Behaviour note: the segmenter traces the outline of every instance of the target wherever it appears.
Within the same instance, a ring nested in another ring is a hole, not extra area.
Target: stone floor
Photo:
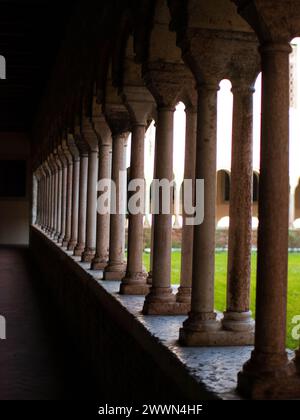
[[[61,322],[54,312],[54,308],[48,304],[45,292],[41,287],[41,283],[35,268],[30,262],[28,250],[24,248],[10,248],[0,247],[0,314],[6,318],[6,340],[0,340],[0,400],[46,400],[63,399],[67,400],[80,399],[93,399],[93,393],[92,380],[84,370],[75,354],[70,341],[63,336]]]

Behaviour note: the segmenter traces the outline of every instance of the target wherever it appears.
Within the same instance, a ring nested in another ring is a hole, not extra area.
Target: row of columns
[[[216,203],[216,135],[218,78],[209,76],[197,81],[198,106],[187,107],[185,176],[204,180],[204,221],[193,227],[183,224],[181,285],[176,295],[171,286],[172,216],[161,212],[154,214],[151,280],[143,269],[143,215],[129,215],[128,246],[127,265],[124,259],[125,243],[125,214],[117,210],[116,214],[105,215],[97,214],[97,179],[111,178],[115,182],[117,197],[125,194],[125,186],[119,176],[120,172],[126,170],[125,155],[128,130],[109,131],[104,117],[96,124],[87,120],[79,130],[58,145],[38,170],[37,223],[54,239],[66,246],[84,261],[91,263],[91,268],[103,270],[105,280],[121,280],[120,294],[145,294],[144,314],[167,314],[189,313],[180,331],[179,341],[185,345],[241,345],[254,343],[254,326],[250,311],[251,218],[252,192],[252,102],[254,77],[234,79],[232,91],[234,100],[233,117],[229,244],[226,312],[222,320],[218,318],[214,308],[215,209]],[[289,180],[288,175],[288,72],[290,45],[272,44],[261,47],[263,74],[261,164],[259,215],[255,348],[250,359],[239,376],[239,390],[245,394],[259,397],[270,384],[266,376],[282,390],[282,380],[291,393],[292,384],[298,386],[299,377],[295,375],[295,364],[289,364],[285,347],[286,323]],[[179,97],[164,97],[164,89],[149,87],[156,102],[155,178],[172,180],[174,102]],[[144,166],[144,141],[148,112],[144,112],[143,117],[132,119],[131,178],[143,178]],[[156,83],[154,72],[151,83]],[[263,378],[263,383],[256,379]]]

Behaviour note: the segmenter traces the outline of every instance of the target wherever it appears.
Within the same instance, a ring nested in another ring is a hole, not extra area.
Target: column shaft
[[[216,192],[216,139],[217,117],[217,92],[218,88],[217,84],[207,85],[198,86],[198,115],[197,138],[196,165],[196,179],[204,179],[204,218],[203,223],[194,226],[193,271],[192,282],[191,311],[180,332],[180,341],[188,345],[209,345],[209,333],[217,330],[221,327],[216,319],[216,314],[214,310],[214,285],[215,263],[215,214]]]
[[[57,157],[56,161],[57,169],[57,174],[56,199],[57,200],[56,205],[55,228],[55,230],[54,239],[58,241],[61,233],[61,223],[62,197],[62,167],[61,163]]]
[[[69,242],[71,238],[72,213],[72,196],[73,174],[73,163],[72,159],[68,160],[67,167],[67,171],[66,192],[66,203],[65,224],[65,234],[63,240],[63,247],[67,247]]]
[[[262,64],[262,115],[260,183],[257,276],[255,348],[250,359],[244,366],[244,370],[239,375],[239,390],[246,395],[259,396],[261,382],[265,387],[267,382],[280,378],[280,374],[285,375],[287,367],[286,336],[287,273],[288,259],[289,186],[289,54],[292,48],[288,44],[267,44],[261,48]]]
[[[92,262],[92,269],[97,270],[104,270],[108,263],[109,249],[109,232],[110,214],[108,213],[105,214],[97,213],[97,225],[96,248],[96,253],[94,258]],[[98,173],[99,181],[105,179],[111,179],[110,166],[110,154],[111,146],[108,144],[99,145],[99,166]]]
[[[87,262],[91,262],[95,254],[96,242],[96,232],[97,210],[97,191],[98,169],[98,151],[89,151],[88,177],[87,196],[87,210],[86,233],[86,244],[84,252],[82,256],[82,261]]]
[[[143,226],[144,208],[143,211],[137,214],[129,213],[128,240],[128,248],[127,269],[126,274],[122,281],[120,288],[120,294],[145,294],[149,292],[149,287],[146,282],[147,274],[143,266],[143,241],[144,237],[143,230]],[[134,125],[132,133],[131,150],[130,180],[144,180],[144,155],[145,125]]]
[[[63,157],[62,164],[62,182],[61,203],[61,222],[60,235],[58,239],[58,241],[62,244],[65,236],[66,228],[66,218],[67,198],[67,178],[68,176],[67,161],[65,157]]]
[[[167,192],[162,192],[160,187],[159,196],[159,214],[154,214],[153,261],[152,284],[150,292],[146,297],[143,310],[144,314],[158,314],[173,311],[173,304],[175,300],[175,295],[173,295],[171,285],[171,259],[172,237],[172,215],[170,210],[168,214],[163,214],[162,207],[163,199],[169,203],[169,209],[171,209],[171,189]],[[173,123],[174,109],[166,108],[159,108],[156,134],[155,151],[156,173],[155,178],[159,181],[167,179],[170,183],[173,179]]]
[[[124,197],[126,185],[122,185],[120,177],[121,172],[125,173],[126,169],[126,151],[127,133],[121,133],[123,134],[113,136],[112,153],[112,180],[115,184],[116,196],[115,198],[116,202],[115,210],[116,210],[115,214],[111,213],[110,220],[110,234],[109,257],[109,263],[105,270],[104,278],[107,279],[121,280],[125,274],[126,265],[124,260],[125,244],[125,219],[124,208],[121,208],[121,202],[124,201]]]
[[[176,298],[177,302],[182,303],[191,303],[191,297],[192,274],[193,254],[193,236],[194,226],[185,224],[186,215],[183,207],[183,221],[182,232],[181,255],[181,265],[180,286]],[[191,107],[186,109],[186,129],[185,152],[185,158],[184,179],[193,180],[193,185],[195,185],[196,155],[197,120],[197,112]]]
[[[78,237],[78,228],[79,206],[79,194],[80,174],[80,157],[74,159],[73,163],[72,186],[72,199],[71,222],[71,235],[70,240],[68,244],[68,250],[73,251],[77,243]]]
[[[84,253],[86,238],[86,221],[87,211],[86,213],[87,205],[87,190],[88,168],[88,156],[84,154],[80,156],[80,170],[79,193],[79,202],[78,225],[78,235],[77,244],[74,250],[74,256],[82,256],[83,251]]]
[[[230,207],[229,212],[230,220],[228,246],[227,296],[227,308],[224,314],[223,327],[229,330],[254,332],[254,326],[251,318],[250,305],[251,250],[252,244],[252,200],[253,166],[252,160],[253,150],[253,88],[249,85],[238,85],[233,87],[233,119],[232,142],[231,169],[230,198]]]

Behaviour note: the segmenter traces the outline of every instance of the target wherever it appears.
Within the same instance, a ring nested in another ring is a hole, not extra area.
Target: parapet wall
[[[32,227],[30,233],[30,249],[42,275],[41,279],[49,290],[49,298],[53,299],[53,309],[61,311],[61,317],[65,319],[67,331],[74,339],[77,347],[85,362],[87,368],[93,372],[99,388],[99,396],[102,400],[161,401],[196,401],[221,398],[192,374],[188,367],[178,358],[174,352],[154,335],[149,330],[139,317],[128,310],[117,297],[117,293],[111,293],[108,288],[115,289],[116,282],[106,282],[95,279],[86,269],[72,258],[67,252],[57,245],[36,227]],[[129,304],[138,305],[141,297]],[[127,297],[122,297],[125,304]],[[155,318],[155,322],[160,320]]]

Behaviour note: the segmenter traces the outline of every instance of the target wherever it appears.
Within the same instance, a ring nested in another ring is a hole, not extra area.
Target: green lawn
[[[300,315],[300,253],[289,253],[289,285],[288,300],[287,323],[287,346],[292,349],[298,348],[299,342],[292,340],[291,331],[294,326],[291,322],[292,318],[296,315]],[[227,252],[216,252],[215,279],[215,308],[220,311],[225,310],[226,300],[226,284]],[[179,284],[180,280],[180,260],[181,254],[178,250],[172,253],[172,284]],[[252,260],[251,285],[251,310],[255,316],[255,289],[256,283],[255,279],[256,265],[256,253],[252,253]],[[147,269],[149,270],[150,255],[145,253],[144,256],[144,262]]]

